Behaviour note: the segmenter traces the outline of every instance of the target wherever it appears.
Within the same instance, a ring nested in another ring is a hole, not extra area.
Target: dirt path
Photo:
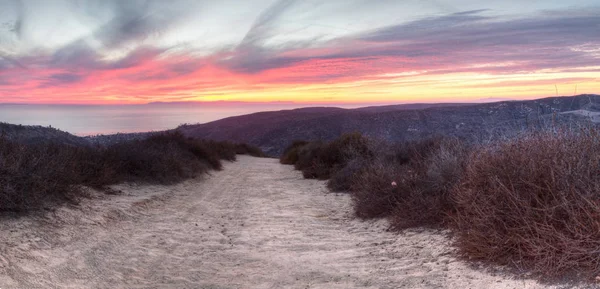
[[[429,231],[410,231],[399,235],[385,231],[385,222],[363,222],[352,218],[349,195],[327,193],[323,182],[302,179],[300,174],[288,166],[279,165],[276,160],[240,157],[238,162],[226,164],[225,170],[203,180],[193,180],[174,186],[116,186],[125,193],[118,195],[99,195],[76,208],[63,208],[44,218],[24,218],[2,221],[0,225],[0,288],[291,288],[539,288],[533,281],[514,280],[472,269],[452,257],[447,238],[442,233]]]

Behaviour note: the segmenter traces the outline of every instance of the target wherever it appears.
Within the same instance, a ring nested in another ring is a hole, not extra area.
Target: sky
[[[600,92],[600,0],[513,0],[491,1],[468,0],[175,0],[0,0],[0,103],[121,104],[158,102],[208,101],[335,103],[469,102],[502,99],[521,99]]]

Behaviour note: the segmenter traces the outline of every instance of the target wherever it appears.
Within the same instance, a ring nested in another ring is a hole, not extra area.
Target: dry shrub
[[[352,185],[358,176],[362,174],[369,160],[363,157],[357,157],[347,161],[347,164],[333,174],[327,183],[328,189],[335,192],[350,192],[352,189]]]
[[[8,140],[0,137],[0,211],[26,211],[38,209],[60,202],[69,201],[76,201],[81,194],[81,186],[101,187],[122,182],[139,182],[168,184],[178,182],[212,170],[220,170],[222,166],[221,159],[234,160],[239,148],[248,153],[256,154],[255,150],[248,146],[235,145],[231,143],[188,139],[178,132],[153,135],[146,139],[115,144],[105,148],[97,147],[83,147],[49,142],[24,144]]]
[[[441,137],[432,137],[413,141],[408,141],[400,143],[396,143],[382,147],[379,154],[387,161],[399,165],[403,165],[424,160],[426,158],[436,150],[437,150],[445,139]]]
[[[329,143],[317,142],[313,142],[298,147],[298,159],[295,164],[295,168],[302,171],[305,178],[313,178],[323,180],[327,180],[335,173],[341,169],[351,160],[358,157],[371,158],[373,155],[369,147],[369,140],[359,133],[349,133],[341,136],[337,139]]]
[[[23,145],[0,138],[0,211],[22,211],[33,208],[39,209],[49,202],[60,201],[75,201],[79,192],[75,185],[81,182],[83,178],[80,175],[79,157],[85,154],[84,149],[80,149],[57,144],[37,144]]]
[[[451,198],[451,193],[453,189],[460,180],[464,171],[468,150],[467,145],[456,139],[436,139],[426,141],[427,146],[421,146],[421,152],[414,155],[413,159],[403,166],[403,172],[400,178],[402,185],[397,184],[401,197],[397,198],[397,203],[391,218],[391,226],[396,229],[402,229],[419,226],[436,227],[442,226],[447,222],[448,216],[454,213],[455,206]]]
[[[294,168],[302,172],[306,178],[317,178],[318,174],[312,172],[321,167],[320,164],[319,158],[322,153],[326,143],[319,141],[315,141],[307,144],[298,148],[298,159],[294,165]]]
[[[256,157],[266,157],[265,153],[259,148],[245,143],[238,143],[226,141],[203,140],[193,139],[188,139],[192,144],[196,146],[200,146],[212,154],[216,154],[221,160],[234,161],[236,160],[236,155],[248,155]]]
[[[324,147],[319,157],[320,161],[324,163],[329,167],[337,169],[338,168],[345,165],[350,160],[358,157],[369,158],[373,156],[373,154],[370,149],[369,139],[358,133],[347,133],[332,141]]]
[[[362,138],[350,136],[329,143],[315,142],[298,144],[289,148],[284,163],[291,159],[305,177],[325,179],[331,177],[327,186],[334,191],[351,191],[356,216],[363,218],[388,217],[393,228],[398,229],[420,226],[436,227],[448,226],[453,229],[459,251],[467,258],[530,269],[545,276],[558,277],[575,271],[593,278],[600,275],[600,132],[593,129],[575,132],[551,132],[523,135],[494,144],[469,145],[456,139],[434,138],[400,144],[371,147],[366,142],[363,151]]]
[[[213,154],[217,156],[218,159],[230,161],[235,161],[237,153],[237,145],[233,143],[225,141],[203,140],[187,139],[190,141],[203,148],[207,151],[209,151]]]
[[[418,226],[438,226],[443,224],[446,220],[447,215],[453,212],[454,206],[450,197],[450,191],[459,180],[464,167],[464,161],[467,150],[460,141],[453,139],[443,139],[436,138],[396,145],[393,149],[394,153],[381,153],[378,159],[365,167],[355,180],[352,188],[356,215],[362,218],[370,218],[386,216],[390,217],[392,228],[401,229]]]
[[[294,163],[296,169],[301,170],[305,178],[328,179],[328,188],[333,191],[352,191],[356,216],[363,218],[369,218],[391,216],[392,226],[398,229],[416,226],[437,226],[443,223],[447,214],[453,213],[453,205],[449,197],[449,191],[458,181],[464,169],[467,150],[463,143],[455,139],[443,139],[438,137],[417,141],[391,145],[373,143],[358,133],[344,135],[330,143],[316,142],[295,142],[287,148],[281,159],[281,163]]]
[[[235,152],[236,154],[249,155],[255,157],[259,157],[263,158],[267,156],[266,155],[260,148],[244,143],[239,143],[235,144]]]
[[[298,161],[299,157],[299,150],[309,142],[306,141],[297,140],[292,142],[284,151],[281,157],[280,158],[280,163],[282,164],[293,165]]]
[[[401,175],[400,167],[380,160],[376,160],[366,164],[363,168],[361,172],[353,181],[351,187],[354,212],[357,217],[362,218],[370,218],[385,217],[390,215],[396,206],[397,202],[398,192],[402,189],[392,186],[392,182],[398,179],[397,177]]]
[[[161,183],[165,184],[174,183],[208,171],[209,169],[220,170],[222,166],[219,158],[224,154],[219,152],[222,148],[220,144],[214,142],[198,141],[188,139],[176,132],[151,136],[146,139],[116,144],[105,149],[102,159],[106,167],[110,168],[113,177],[107,180],[107,184],[129,181],[140,181],[152,183]]]
[[[456,244],[465,257],[502,264],[513,264],[547,276],[559,276],[574,271],[587,274],[591,277],[600,274],[600,135],[597,130],[579,132],[545,133],[523,137],[480,148],[470,156],[464,177],[453,193],[453,198],[456,203],[456,214],[453,222],[456,233]]]
[[[322,162],[318,159],[313,159],[310,164],[310,165],[301,170],[304,178],[311,179],[328,180],[331,174],[332,168],[328,166],[323,162]]]

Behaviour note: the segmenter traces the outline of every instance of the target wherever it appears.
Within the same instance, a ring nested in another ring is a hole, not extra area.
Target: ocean
[[[124,105],[52,105],[30,104],[0,104],[0,122],[5,122],[13,124],[50,126],[80,136],[104,134],[156,131],[174,128],[182,124],[189,124],[204,123],[228,117],[253,113],[263,111],[273,111],[303,107],[324,105],[311,105],[291,103],[229,103],[225,104],[219,103],[201,104],[197,103],[185,104],[181,103],[171,104],[166,103],[162,104]],[[352,108],[360,105],[334,105],[338,107]]]

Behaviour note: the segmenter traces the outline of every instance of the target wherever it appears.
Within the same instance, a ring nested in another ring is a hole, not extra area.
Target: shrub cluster
[[[263,158],[267,155],[259,148],[255,146],[250,145],[246,143],[236,143],[235,145],[234,143],[235,153],[238,154],[245,155],[249,155],[255,157],[259,157]]]
[[[77,194],[73,185],[80,181],[80,171],[78,167],[73,165],[77,163],[78,156],[85,153],[76,148],[53,144],[43,145],[22,145],[0,138],[0,210],[18,211],[40,206],[50,200],[73,200]]]
[[[421,226],[436,227],[446,223],[448,215],[453,213],[454,207],[450,197],[451,190],[461,177],[465,163],[467,149],[463,143],[454,139],[446,139],[434,138],[428,140],[412,142],[389,147],[392,153],[387,153],[369,163],[362,172],[354,180],[352,186],[354,205],[356,215],[362,218],[369,218],[386,216],[390,218],[392,226],[397,229]]]
[[[294,165],[299,159],[299,150],[304,146],[308,144],[310,142],[304,141],[295,141],[285,149],[281,157],[280,158],[280,163],[283,164]]]
[[[346,166],[348,161],[357,157],[370,157],[372,153],[369,148],[367,138],[358,133],[343,134],[340,138],[328,143],[322,142],[310,142],[294,141],[285,151],[279,161],[284,164],[293,164],[295,168],[301,171],[305,178],[321,179],[322,180],[329,179],[332,175]]]
[[[294,142],[284,153],[280,161],[286,164],[294,164],[296,169],[301,170],[306,178],[328,179],[328,188],[333,191],[347,191],[352,193],[356,216],[363,218],[390,217],[394,227],[403,228],[418,226],[436,226],[444,223],[446,215],[452,211],[452,207],[449,194],[450,190],[461,174],[466,152],[464,145],[457,140],[451,139],[434,138],[422,141],[391,145],[373,142],[357,133],[343,135],[330,143],[316,142]]]
[[[577,132],[541,133],[482,147],[470,155],[464,176],[452,194],[457,209],[453,226],[456,232],[456,244],[464,255],[471,258],[503,264],[514,264],[548,276],[559,276],[570,271],[586,272],[591,278],[600,274],[600,132],[593,130]]]
[[[435,138],[399,144],[374,143],[358,135],[344,136],[330,143],[314,142],[295,142],[281,159],[281,163],[292,163],[308,178],[329,179],[328,186],[333,191],[343,190],[351,192],[356,216],[363,218],[387,217],[392,227],[398,229],[420,226],[450,228],[454,233],[456,246],[464,257],[496,264],[514,265],[548,277],[560,277],[574,271],[594,278],[600,271],[600,132],[592,129],[580,131],[556,131],[540,133],[529,133],[494,143],[468,144],[457,139]],[[346,150],[344,144],[352,143],[351,147],[360,149]]]
[[[122,182],[139,182],[169,184],[195,177],[210,170],[220,170],[222,166],[221,160],[235,161],[236,153],[263,154],[258,149],[248,146],[231,143],[189,139],[177,132],[154,135],[148,138],[115,144],[107,147],[97,147],[77,146],[55,143],[42,143],[24,144],[0,138],[0,211],[25,211],[42,208],[63,201],[76,201],[81,194],[81,186],[101,187]]]

